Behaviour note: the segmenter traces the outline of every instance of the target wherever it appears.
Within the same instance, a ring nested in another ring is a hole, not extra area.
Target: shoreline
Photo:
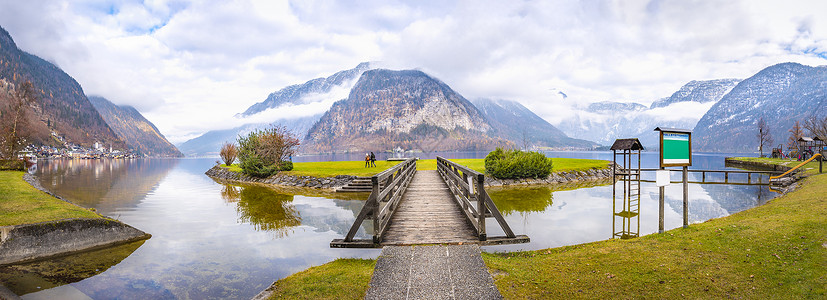
[[[109,247],[151,238],[151,234],[145,232],[117,220],[96,213],[100,218],[65,218],[56,220],[33,223],[0,226],[0,265],[10,265],[42,260]],[[20,179],[33,188],[48,195],[47,197],[56,201],[61,201],[80,208],[86,209],[60,197],[42,187],[33,175],[26,173]]]
[[[295,187],[319,189],[327,189],[331,190],[340,187],[345,186],[355,179],[364,177],[349,175],[339,175],[332,177],[325,177],[303,176],[285,175],[278,173],[266,178],[259,178],[232,171],[220,166],[214,166],[206,171],[205,175],[218,180],[248,184],[253,183],[275,185],[290,187]],[[576,183],[598,181],[611,179],[612,175],[611,163],[604,168],[596,169],[591,169],[584,171],[565,171],[552,173],[547,177],[543,179],[496,179],[489,176],[485,176],[485,187],[494,187],[569,184]]]

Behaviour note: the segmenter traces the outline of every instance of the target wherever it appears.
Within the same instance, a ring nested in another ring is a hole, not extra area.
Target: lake
[[[220,184],[203,174],[215,163],[215,159],[133,159],[129,160],[70,160],[40,161],[35,173],[44,187],[73,202],[124,222],[153,235],[151,239],[118,247],[35,263],[0,268],[0,283],[27,299],[128,299],[141,298],[164,299],[248,299],[279,279],[312,266],[320,265],[340,257],[376,258],[378,249],[332,249],[328,247],[330,241],[346,233],[362,206],[365,195],[332,194],[311,190],[287,190],[255,186]],[[597,186],[579,186],[551,187],[492,188],[488,191],[516,234],[528,234],[531,239],[529,244],[484,247],[486,251],[508,251],[546,248],[609,239],[613,236],[612,186],[605,182]],[[693,223],[724,216],[762,204],[777,195],[762,186],[710,185],[690,184],[690,218]],[[657,232],[657,187],[652,183],[642,183],[639,235]],[[666,188],[666,228],[671,229],[681,226],[681,185],[671,185]],[[693,168],[724,169],[724,154],[695,154]],[[567,157],[611,160],[611,152],[547,152],[548,157]],[[360,156],[296,156],[295,161],[339,160],[356,159]],[[485,153],[475,152],[441,153],[447,158],[483,158]],[[657,167],[657,153],[643,153],[643,168]],[[495,222],[488,221],[489,236],[502,234]],[[368,235],[363,229],[357,236],[367,239]],[[429,159],[432,155],[418,155]]]

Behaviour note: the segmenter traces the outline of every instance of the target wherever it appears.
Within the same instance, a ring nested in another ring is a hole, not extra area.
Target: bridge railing
[[[449,187],[455,199],[478,234],[480,242],[488,239],[486,231],[486,217],[494,217],[501,227],[507,238],[515,238],[515,235],[492,200],[484,189],[484,179],[485,175],[469,168],[455,163],[442,157],[437,157],[437,169],[440,175]]]
[[[362,209],[344,239],[345,242],[352,242],[355,235],[365,220],[369,218],[373,219],[373,243],[380,244],[388,226],[391,218],[416,171],[416,158],[410,158],[390,168],[371,177],[372,187],[372,191]]]

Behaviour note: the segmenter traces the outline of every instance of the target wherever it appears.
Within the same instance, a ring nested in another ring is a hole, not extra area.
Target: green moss
[[[24,172],[18,171],[0,171],[0,226],[28,224],[72,218],[100,218],[101,216],[87,209],[74,205],[53,197],[33,187],[22,179]]]
[[[269,299],[362,299],[367,291],[376,261],[363,259],[338,259],[332,262],[297,273],[277,281],[272,288],[273,295]]]

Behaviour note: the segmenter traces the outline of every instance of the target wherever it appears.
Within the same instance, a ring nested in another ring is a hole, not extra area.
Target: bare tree
[[[827,115],[821,118],[813,116],[806,120],[805,119],[804,127],[813,135],[823,140],[827,140]]]
[[[284,126],[273,126],[273,127],[259,131],[261,132],[259,137],[261,146],[258,150],[258,152],[261,157],[273,162],[279,163],[289,161],[291,156],[295,154],[296,148],[300,145],[300,141],[293,132],[289,130]]]
[[[220,156],[226,165],[229,166],[234,162],[237,156],[238,152],[236,145],[232,143],[226,142],[225,142],[220,151]]]
[[[759,141],[759,153],[760,157],[764,157],[763,152],[763,147],[766,145],[772,145],[773,139],[771,134],[770,129],[765,120],[762,117],[757,121],[758,131],[757,137]]]
[[[799,139],[804,136],[802,128],[799,121],[796,121],[793,127],[789,130],[790,134],[789,138],[788,139],[788,147],[791,148],[797,147]]]
[[[0,150],[0,156],[9,159],[14,159],[16,152],[20,150],[25,142],[25,138],[21,134],[22,128],[27,120],[27,108],[31,106],[37,100],[33,84],[27,80],[19,85],[11,96],[7,113],[3,115],[2,134],[2,146]]]

